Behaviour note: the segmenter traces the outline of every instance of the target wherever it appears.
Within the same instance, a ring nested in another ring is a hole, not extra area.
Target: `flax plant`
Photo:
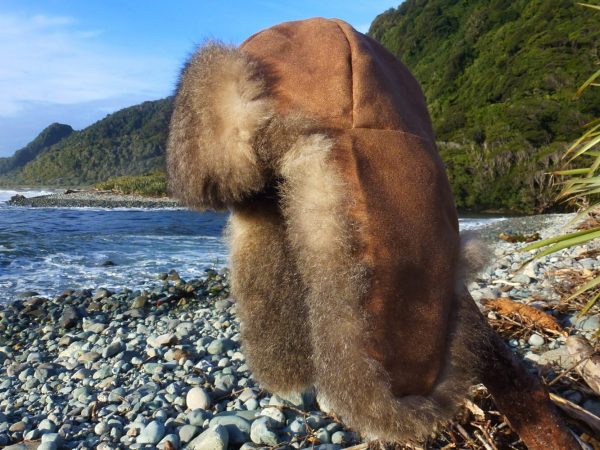
[[[566,178],[561,191],[558,195],[558,200],[570,202],[580,207],[581,211],[575,220],[600,207],[600,117],[586,124],[586,131],[564,152],[563,159],[567,164],[580,163],[583,167],[558,171],[553,173]],[[546,239],[524,247],[521,251],[540,250],[533,258],[539,258],[563,249],[579,245],[600,237],[600,225],[585,230]],[[600,70],[598,70],[584,82],[575,95],[580,96],[589,88],[599,88],[600,84],[596,81],[600,78]],[[595,288],[600,285],[600,275],[577,289],[567,300],[571,300],[580,295]],[[581,314],[587,313],[600,297],[600,291],[592,296],[582,310]],[[600,6],[580,3],[584,7],[600,10]]]

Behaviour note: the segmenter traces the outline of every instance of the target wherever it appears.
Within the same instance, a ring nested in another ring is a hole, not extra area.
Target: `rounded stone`
[[[272,446],[275,446],[279,444],[279,440],[277,435],[272,429],[274,425],[273,420],[269,417],[265,416],[261,416],[252,423],[251,428],[250,436],[252,441],[257,444],[264,444]]]
[[[237,444],[242,444],[250,439],[251,423],[249,421],[237,414],[237,411],[227,411],[218,414],[211,419],[208,426],[215,426],[220,425],[226,427],[229,437],[230,443]]]
[[[227,450],[229,441],[229,437],[225,427],[219,425],[209,428],[198,436],[188,444],[187,449],[192,450]]]
[[[331,443],[340,445],[343,444],[348,443],[350,439],[350,437],[347,432],[341,431],[336,431],[331,437]]]
[[[270,407],[262,410],[259,414],[262,416],[270,417],[273,421],[276,427],[281,427],[285,425],[286,421],[285,414],[279,409],[274,407]]]
[[[53,422],[48,419],[43,419],[40,423],[37,428],[42,432],[49,433],[54,433],[56,430],[56,426]]]
[[[202,427],[206,419],[210,417],[210,414],[206,411],[202,409],[196,409],[187,413],[186,417],[190,425],[199,426],[197,427]]]
[[[152,421],[143,429],[139,435],[136,440],[137,443],[146,444],[157,444],[163,437],[165,433],[165,427],[161,422],[157,421]]]
[[[199,409],[206,409],[210,408],[211,403],[211,399],[208,393],[201,388],[195,387],[188,391],[186,398],[186,404],[188,408],[192,410]]]
[[[104,434],[108,431],[108,426],[106,422],[102,421],[100,421],[94,428],[94,432],[99,436],[103,435]]]
[[[176,434],[168,434],[157,444],[157,448],[160,450],[169,450],[178,449],[180,446],[180,440],[178,435]]]
[[[538,334],[535,333],[530,336],[528,342],[532,347],[541,347],[545,342],[544,338]]]
[[[121,352],[125,349],[125,345],[122,341],[118,340],[115,340],[104,349],[102,353],[102,357],[104,358],[108,358],[113,356]]]
[[[178,435],[182,443],[187,443],[194,439],[194,438],[198,433],[200,430],[200,428],[196,426],[192,425],[185,425],[178,429]]]

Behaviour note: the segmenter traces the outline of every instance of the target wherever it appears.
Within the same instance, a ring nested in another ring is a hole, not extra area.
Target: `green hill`
[[[573,99],[576,88],[598,68],[599,16],[569,0],[408,0],[397,8],[388,10],[373,21],[369,32],[408,66],[422,84],[430,109],[440,147],[459,207],[477,209],[508,209],[524,211],[540,210],[548,206],[550,197],[549,178],[544,175],[557,161],[566,144],[580,134],[582,125],[600,112],[600,92],[591,92],[578,100]]]
[[[546,173],[556,165],[567,143],[579,136],[583,123],[600,114],[600,90],[591,90],[582,99],[574,100],[575,89],[598,67],[599,16],[569,0],[407,0],[397,8],[386,11],[374,20],[369,33],[389,49],[410,68],[422,85],[429,105],[441,152],[459,208],[472,210],[501,209],[526,212],[539,211],[552,206],[552,182]],[[0,184],[89,185],[119,176],[139,175],[163,169],[168,124],[173,100],[169,98],[127,108],[112,114],[83,130],[74,132],[67,126],[52,125],[30,144],[10,158],[0,158]],[[64,130],[54,142],[47,137],[55,134],[47,130]]]
[[[11,172],[15,172],[22,168],[52,146],[73,133],[73,129],[68,125],[53,123],[42,131],[34,140],[21,149],[15,152],[14,156],[0,158],[0,175],[9,176]]]
[[[144,174],[164,167],[164,158],[168,125],[172,107],[172,98],[146,102],[116,112],[80,131],[75,132],[52,146],[11,176],[0,177],[0,183],[59,186],[87,185],[106,180],[111,176]]]

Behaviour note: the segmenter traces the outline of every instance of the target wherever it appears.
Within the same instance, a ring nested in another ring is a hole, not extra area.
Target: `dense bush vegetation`
[[[121,194],[133,194],[151,196],[166,196],[167,192],[167,186],[166,173],[159,171],[139,176],[130,176],[112,177],[105,181],[97,184],[93,187],[100,190],[109,190]]]
[[[556,173],[565,177],[558,200],[568,201],[579,206],[580,211],[579,218],[589,215],[588,220],[578,227],[579,231],[539,241],[520,250],[527,251],[535,249],[543,249],[534,256],[539,258],[553,253],[564,248],[570,248],[592,240],[600,238],[600,116],[587,124],[587,129],[571,146],[563,155],[563,159],[570,161],[578,161],[581,167],[559,171]],[[566,301],[582,296],[586,302],[581,309],[582,314],[588,313],[591,308],[600,300],[600,276],[597,272],[594,277],[574,291]],[[593,87],[596,91],[600,86],[597,82],[600,77],[600,70],[596,70],[577,91],[577,95],[592,92],[588,88]],[[600,13],[600,5],[580,4],[580,6],[589,8],[596,14]],[[597,330],[596,337],[600,334]]]
[[[106,180],[111,176],[130,175],[138,175],[163,168],[168,124],[172,108],[172,98],[147,102],[118,111],[82,130],[75,132],[51,147],[25,166],[21,171],[12,177],[14,181],[23,184],[35,184],[69,186],[78,185],[87,185]]]
[[[552,203],[549,180],[544,174],[558,161],[567,144],[579,134],[581,125],[600,112],[599,92],[579,101],[574,100],[575,91],[598,62],[598,38],[600,34],[597,18],[571,0],[407,0],[396,9],[392,9],[377,17],[369,32],[408,66],[422,84],[429,105],[441,150],[459,206],[476,209],[508,209],[526,211],[545,208]]]

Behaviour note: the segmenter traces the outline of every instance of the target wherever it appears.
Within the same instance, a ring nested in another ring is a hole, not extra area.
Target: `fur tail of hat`
[[[491,258],[491,252],[489,248],[478,236],[476,232],[472,231],[466,231],[461,233],[460,238],[460,244],[461,250],[460,254],[459,271],[457,278],[457,290],[460,290],[462,285],[467,284],[475,279],[478,273],[480,273],[485,267],[489,265]]]
[[[266,80],[260,74],[260,67],[237,49],[213,42],[205,45],[195,53],[183,69],[178,85],[168,141],[167,164],[170,191],[186,205],[198,209],[223,209],[260,191],[264,188],[268,175],[253,147],[253,142],[259,131],[272,115],[270,104],[264,97]]]

